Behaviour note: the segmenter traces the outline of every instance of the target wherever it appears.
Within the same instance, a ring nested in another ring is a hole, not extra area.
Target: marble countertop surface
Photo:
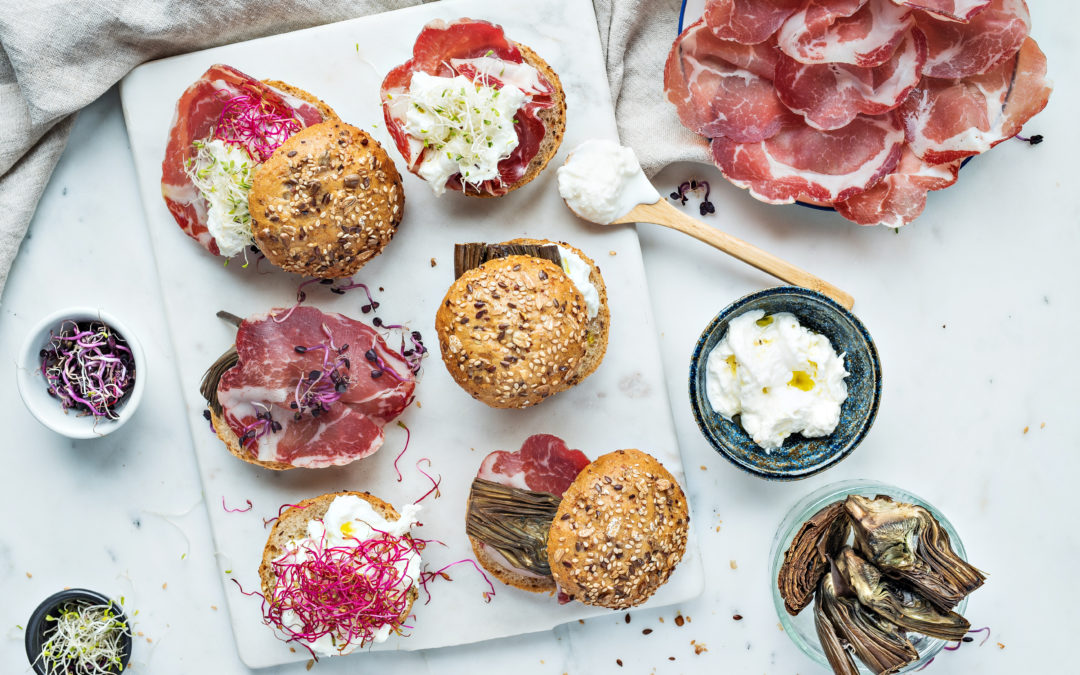
[[[1080,553],[1074,515],[1080,444],[1069,426],[1080,401],[1080,360],[1074,356],[1080,325],[1080,290],[1075,271],[1080,253],[1080,199],[1074,162],[1080,151],[1077,122],[1079,55],[1071,46],[1080,11],[1069,3],[1031,0],[1035,36],[1047,54],[1056,88],[1049,107],[1026,128],[1047,138],[1041,146],[1009,141],[965,168],[956,186],[931,195],[925,215],[906,229],[859,228],[830,213],[757,203],[709,167],[675,165],[655,180],[662,194],[690,176],[711,181],[717,213],[706,220],[826,278],[856,296],[855,310],[878,342],[885,382],[879,417],[865,442],[851,457],[823,474],[795,483],[769,483],[741,472],[709,448],[694,424],[687,396],[688,358],[700,331],[727,303],[775,281],[685,236],[650,226],[639,227],[658,336],[708,578],[702,597],[677,607],[596,618],[542,633],[460,647],[410,653],[375,653],[319,662],[318,673],[491,673],[824,673],[781,632],[771,603],[768,555],[777,526],[793,503],[819,486],[850,478],[878,479],[911,490],[938,506],[960,531],[971,560],[991,575],[986,586],[972,596],[967,615],[974,626],[990,626],[991,638],[940,656],[926,673],[1065,672],[1073,660],[1065,628],[1080,625],[1080,593],[1070,577]],[[80,113],[71,141],[39,206],[0,303],[0,396],[5,427],[0,492],[8,503],[0,532],[0,672],[27,673],[22,627],[39,600],[63,587],[83,586],[123,599],[136,630],[132,673],[246,673],[233,644],[219,572],[151,251],[116,89]],[[33,322],[56,308],[85,304],[102,306],[134,326],[148,355],[149,377],[143,406],[128,425],[102,440],[68,441],[41,427],[24,408],[16,391],[14,355]],[[260,672],[298,675],[306,670],[299,664]]]

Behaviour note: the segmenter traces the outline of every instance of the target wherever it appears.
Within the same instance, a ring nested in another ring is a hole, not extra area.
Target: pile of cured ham
[[[927,192],[954,184],[963,161],[1019,134],[1024,123],[1044,108],[1051,92],[1044,55],[1030,35],[1031,17],[1024,0],[708,0],[704,17],[687,28],[675,41],[665,67],[664,87],[684,126],[710,139],[712,158],[727,179],[761,201],[780,204],[798,201],[833,207],[844,217],[862,225],[902,226],[914,220],[925,207]]]

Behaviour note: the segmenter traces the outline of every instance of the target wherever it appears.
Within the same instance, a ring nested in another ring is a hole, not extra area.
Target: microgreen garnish
[[[251,157],[259,162],[265,162],[282,143],[302,128],[300,121],[296,119],[292,111],[283,106],[275,105],[257,93],[250,94],[246,93],[232,97],[225,102],[214,130],[214,137],[228,143],[243,147]]]
[[[1020,140],[1028,143],[1031,145],[1038,145],[1044,141],[1044,137],[1040,134],[1033,135],[1030,137],[1025,137],[1018,134],[1014,137]]]
[[[715,213],[715,207],[709,199],[711,191],[708,181],[690,180],[682,183],[676,191],[670,193],[669,197],[673,200],[679,200],[684,206],[688,199],[687,192],[695,193],[704,189],[704,197],[699,207],[699,211],[702,216],[709,214]]]
[[[429,469],[432,465],[431,459],[426,458],[422,458],[416,462],[416,469],[432,482],[432,487],[420,498],[414,503],[418,504],[420,503],[434,492],[437,500],[441,495],[439,488],[441,484],[441,473],[438,479],[434,478],[420,467],[420,462],[427,462]]]
[[[395,470],[398,476],[397,482],[402,482],[403,476],[398,467],[398,462],[405,453],[408,448],[411,437],[411,433],[407,426],[400,420],[397,423],[400,427],[404,429],[406,433],[406,442],[401,452],[396,457],[393,464]]]
[[[420,584],[427,595],[427,599],[425,605],[431,601],[431,594],[426,585],[438,577],[452,582],[452,578],[445,572],[450,568],[460,564],[470,564],[479,572],[490,590],[482,593],[485,602],[490,603],[491,599],[496,593],[494,587],[486,573],[477,564],[473,559],[463,559],[449,564],[434,572],[421,572],[420,577]]]
[[[968,634],[954,644],[947,645],[942,648],[946,651],[956,651],[965,643],[970,643],[974,641],[972,634],[979,634],[985,632],[985,636],[979,644],[980,647],[984,645],[991,635],[989,626],[980,628],[968,630]],[[920,672],[929,666],[937,657],[933,657],[914,672]]]
[[[61,323],[59,333],[50,332],[50,339],[46,348],[40,351],[41,372],[47,384],[49,395],[59,399],[64,410],[72,409],[88,413],[98,418],[118,419],[119,415],[117,410],[133,388],[136,374],[133,354],[124,339],[110,327],[101,321],[81,322],[68,320]]]
[[[332,404],[337,401],[348,388],[351,362],[347,356],[349,345],[334,346],[328,330],[324,324],[323,329],[327,335],[329,344],[318,344],[310,346],[298,345],[294,347],[295,353],[302,354],[321,351],[322,359],[321,367],[308,373],[298,380],[295,390],[294,399],[290,404],[295,420],[300,421],[305,413],[309,413],[314,418],[329,412]]]
[[[239,508],[231,509],[226,506],[224,494],[222,497],[222,505],[225,512],[230,513],[245,513],[251,511],[253,507],[252,501],[249,499],[245,500],[247,505],[247,508]]]
[[[81,675],[104,675],[118,672],[124,668],[125,637],[130,636],[129,628],[112,604],[91,604],[83,600],[72,600],[58,606],[56,616],[50,613],[45,617],[46,627],[43,632],[43,645],[33,664],[43,666],[47,675],[57,675],[73,673]]]

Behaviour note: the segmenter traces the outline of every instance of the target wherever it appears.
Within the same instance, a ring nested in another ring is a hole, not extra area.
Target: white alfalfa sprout
[[[75,600],[59,606],[59,616],[47,615],[45,619],[47,626],[43,633],[44,641],[40,653],[35,660],[35,666],[39,662],[44,666],[48,675],[60,675],[74,673],[81,675],[110,675],[123,671],[124,637],[128,632],[128,625],[117,613],[112,605],[91,605]]]

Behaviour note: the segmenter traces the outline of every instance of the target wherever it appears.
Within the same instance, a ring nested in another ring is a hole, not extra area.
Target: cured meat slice
[[[425,25],[414,44],[412,58],[389,72],[383,80],[380,92],[387,128],[411,170],[415,172],[428,152],[423,143],[406,132],[405,121],[409,103],[407,96],[414,72],[422,72],[439,77],[452,77],[460,75],[473,79],[481,75],[490,85],[503,84],[496,78],[490,77],[486,70],[478,67],[478,62],[497,59],[515,66],[525,62],[521,52],[515,43],[507,39],[501,27],[486,21],[467,19],[451,22],[436,20]],[[514,117],[519,142],[510,155],[498,163],[499,177],[474,186],[485,195],[500,195],[525,175],[530,163],[539,151],[547,129],[537,114],[539,109],[551,107],[554,87],[541,73],[537,73],[524,104]],[[455,174],[445,183],[448,189],[462,190],[460,175]]]
[[[401,414],[413,399],[415,378],[403,356],[391,350],[375,330],[362,323],[339,314],[326,314],[312,307],[296,307],[291,310],[278,310],[243,321],[235,338],[239,362],[222,376],[217,389],[224,420],[257,459],[311,468],[345,464],[373,453],[383,444],[383,426]],[[337,398],[320,409],[311,403],[320,395]]]
[[[862,225],[880,225],[897,228],[912,222],[924,210],[928,191],[943,189],[952,185],[956,182],[962,160],[940,165],[931,165],[925,162],[906,148],[895,171],[887,175],[873,187],[844,201],[834,204],[835,209],[842,217]]]
[[[792,203],[802,195],[817,201],[830,203],[845,200],[873,186],[884,176],[894,170],[901,156],[904,139],[903,129],[893,113],[872,117],[861,115],[844,128],[832,131],[821,131],[801,123],[786,126],[772,138],[756,143],[738,143],[726,138],[714,138],[711,144],[713,159],[728,180],[738,186],[749,190],[756,199],[771,203]]]
[[[709,27],[718,38],[745,44],[756,44],[766,41],[800,5],[803,0],[707,0],[704,14],[704,18]]]
[[[868,68],[886,63],[914,24],[913,12],[888,0],[826,2],[822,0],[811,0],[804,8],[789,18],[779,30],[778,44],[781,51],[794,60],[808,64],[842,63]]]
[[[933,14],[942,19],[951,21],[964,22],[970,21],[974,16],[983,10],[990,4],[991,0],[892,0],[894,3]]]
[[[561,438],[549,434],[539,434],[528,437],[517,452],[496,451],[488,455],[481,465],[478,477],[510,487],[548,493],[561,496],[569,487],[577,476],[591,461],[579,450],[571,450]]]
[[[915,22],[927,36],[929,54],[924,74],[930,77],[949,79],[963,78],[982,73],[1016,53],[1027,37],[1031,29],[1030,13],[1024,0],[992,0],[987,7],[965,23],[938,20],[927,14],[918,15]]]
[[[925,78],[899,109],[909,144],[913,152],[928,163],[937,164],[950,162],[987,151],[995,145],[1019,133],[1024,123],[1044,108],[1052,90],[1046,78],[1046,58],[1034,40],[1028,38],[1014,57],[999,64],[986,73],[959,80],[944,80]]]
[[[675,104],[681,120],[689,129],[708,137],[725,136],[739,142],[758,142],[776,134],[784,124],[797,118],[781,103],[771,81],[771,72],[775,67],[776,51],[769,46],[748,46],[717,38],[700,19],[686,29],[675,42],[666,62],[664,84],[668,100]],[[770,73],[768,78],[760,73]]]
[[[322,114],[315,105],[269,86],[227,65],[218,64],[212,66],[181,95],[175,110],[162,167],[162,193],[170,212],[184,231],[215,256],[220,254],[217,244],[207,227],[207,203],[186,172],[186,163],[196,155],[193,142],[209,138],[229,99],[243,95],[256,96],[275,108],[284,111],[292,111],[300,125],[306,127],[324,121]]]
[[[920,80],[927,53],[925,39],[918,29],[912,28],[907,33],[904,41],[888,62],[873,69],[844,64],[803,64],[784,54],[781,55],[775,73],[775,85],[779,98],[789,109],[802,115],[810,126],[823,130],[839,129],[850,123],[858,114],[879,115],[898,107],[906,98]]]

